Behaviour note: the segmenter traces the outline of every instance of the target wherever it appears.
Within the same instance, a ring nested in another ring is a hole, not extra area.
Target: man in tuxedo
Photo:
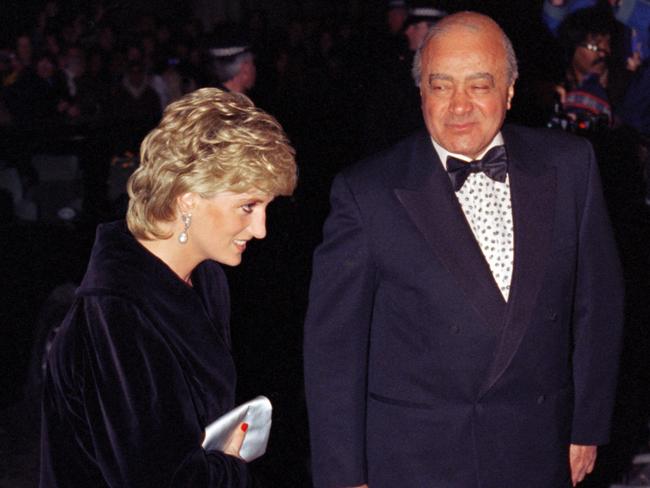
[[[614,398],[622,323],[622,281],[617,254],[601,191],[596,162],[589,142],[566,133],[502,125],[513,95],[518,66],[510,42],[495,22],[480,14],[465,12],[446,17],[432,28],[414,60],[414,77],[419,85],[426,129],[388,150],[343,171],[333,182],[330,213],[324,228],[324,240],[315,253],[309,308],[306,319],[304,359],[315,487],[558,488],[574,485],[593,469],[598,445],[607,443]]]

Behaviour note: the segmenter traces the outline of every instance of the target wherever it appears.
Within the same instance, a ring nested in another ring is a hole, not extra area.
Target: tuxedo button
[[[551,321],[556,321],[558,317],[558,314],[554,311],[550,311],[548,315],[548,319]]]
[[[544,394],[542,394],[538,396],[537,400],[537,404],[539,404],[540,405],[544,403],[546,398]]]
[[[459,334],[460,330],[460,327],[458,325],[454,325],[450,327],[450,329],[452,334]]]
[[[483,413],[484,409],[482,405],[478,404],[475,405],[475,410],[477,414],[477,415],[481,416]]]

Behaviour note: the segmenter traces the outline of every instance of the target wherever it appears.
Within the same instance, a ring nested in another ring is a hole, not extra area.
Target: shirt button
[[[452,325],[450,329],[453,334],[458,334],[460,331],[460,327],[457,325]]]
[[[537,404],[539,404],[540,405],[544,403],[546,398],[544,394],[542,394],[538,396],[537,400]]]

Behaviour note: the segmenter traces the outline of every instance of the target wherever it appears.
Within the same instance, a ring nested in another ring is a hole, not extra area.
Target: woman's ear
[[[191,213],[196,206],[197,200],[199,197],[196,193],[192,192],[187,192],[177,197],[177,203],[180,213]]]

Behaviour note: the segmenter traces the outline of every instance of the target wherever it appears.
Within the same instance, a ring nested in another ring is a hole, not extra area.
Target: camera
[[[586,135],[598,133],[608,130],[610,125],[608,114],[595,114],[585,111],[565,110],[560,102],[555,102],[553,113],[547,124],[548,128],[558,128],[565,131],[581,135]]]

